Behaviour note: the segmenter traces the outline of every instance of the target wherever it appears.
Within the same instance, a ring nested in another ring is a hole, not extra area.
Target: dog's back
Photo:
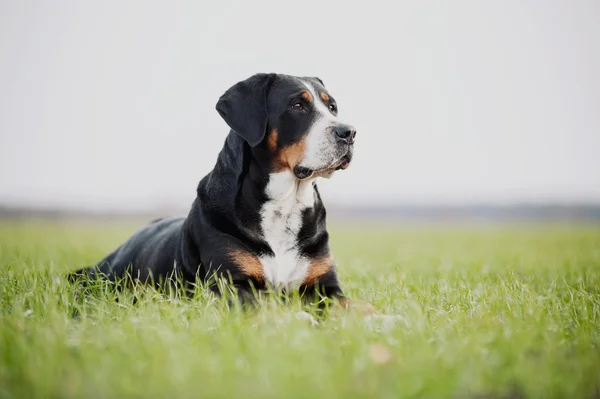
[[[155,219],[137,231],[125,242],[95,265],[78,270],[70,274],[71,279],[85,276],[93,278],[99,273],[111,281],[130,275],[141,281],[151,278],[157,282],[174,271],[176,254],[185,217]]]

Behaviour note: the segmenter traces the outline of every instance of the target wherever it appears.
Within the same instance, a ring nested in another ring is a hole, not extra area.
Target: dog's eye
[[[298,110],[303,110],[304,108],[302,103],[300,102],[296,102],[292,104],[292,109],[296,110],[300,111]]]
[[[337,111],[337,107],[334,103],[330,103],[332,104],[329,104],[329,108],[331,112],[335,112]]]

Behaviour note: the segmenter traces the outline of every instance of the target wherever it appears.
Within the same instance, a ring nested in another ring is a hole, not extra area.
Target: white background
[[[186,206],[192,201],[198,180],[212,168],[228,129],[214,109],[217,99],[230,85],[260,71],[319,76],[339,102],[341,115],[358,128],[356,155],[353,166],[319,185],[327,200],[342,203],[499,203],[549,201],[600,201],[600,1],[440,1],[386,2],[312,1],[293,2],[269,1],[56,1],[1,1],[0,7],[0,203],[68,207],[94,210],[147,208],[163,205]]]

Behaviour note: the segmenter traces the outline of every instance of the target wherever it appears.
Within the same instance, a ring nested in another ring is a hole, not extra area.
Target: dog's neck
[[[270,152],[263,146],[252,148],[244,142],[244,162],[245,166],[240,180],[243,181],[241,190],[256,197],[263,195],[263,200],[271,202],[299,203],[302,208],[313,207],[315,200],[315,184],[316,176],[305,179],[298,179],[290,169],[274,170]]]
[[[261,148],[252,148],[232,131],[228,137],[213,170],[199,182],[197,200],[205,206],[209,206],[215,221],[219,223],[220,229],[247,243],[251,242],[254,248],[258,248],[258,252],[267,253],[274,251],[279,246],[274,240],[297,238],[303,225],[303,220],[307,216],[315,222],[304,234],[316,234],[324,228],[325,217],[324,210],[314,178],[298,180],[289,169],[275,172],[258,152]],[[265,238],[265,232],[272,234]],[[306,213],[309,209],[314,211]]]
[[[292,172],[288,170],[284,170],[279,172],[274,172],[269,174],[269,181],[265,189],[265,193],[269,201],[290,203],[297,202],[302,208],[313,207],[315,200],[315,189],[314,191],[315,178],[310,178],[301,180],[296,178]]]
[[[284,170],[275,172],[262,151],[267,151],[259,147],[253,149],[240,137],[233,130],[228,136],[214,168],[210,175],[200,183],[199,190],[205,195],[219,197],[219,201],[227,201],[223,196],[228,194],[229,190],[222,191],[224,187],[237,187],[235,198],[230,197],[230,205],[234,209],[240,207],[247,209],[255,209],[258,213],[265,202],[272,201],[291,203],[299,203],[302,208],[313,206],[316,200],[315,177],[301,180],[296,178],[291,170]]]

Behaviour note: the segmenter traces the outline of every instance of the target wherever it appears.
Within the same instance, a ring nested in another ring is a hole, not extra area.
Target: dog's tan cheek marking
[[[277,129],[272,129],[268,136],[267,141],[268,148],[273,152],[277,151],[278,137],[278,133]]]
[[[328,272],[333,268],[333,260],[330,254],[325,256],[326,257],[317,258],[311,261],[308,271],[307,275],[302,285],[311,286],[315,284],[319,278]]]
[[[320,93],[320,95],[321,98],[326,104],[329,103],[330,99],[327,93],[324,92]]]
[[[267,140],[267,145],[268,149],[272,152],[274,156],[273,161],[273,172],[281,172],[285,167],[285,163],[282,161],[280,152],[278,152],[278,133],[277,129],[272,129],[268,135]]]
[[[305,152],[306,148],[306,134],[304,134],[301,139],[297,142],[281,149],[278,154],[275,158],[273,167],[275,171],[280,171],[287,168],[288,169],[293,170],[295,166],[299,164],[304,157]]]
[[[254,255],[246,251],[240,249],[234,248],[229,251],[229,254],[234,263],[247,275],[256,279],[260,281],[264,280],[263,266],[259,259]]]

